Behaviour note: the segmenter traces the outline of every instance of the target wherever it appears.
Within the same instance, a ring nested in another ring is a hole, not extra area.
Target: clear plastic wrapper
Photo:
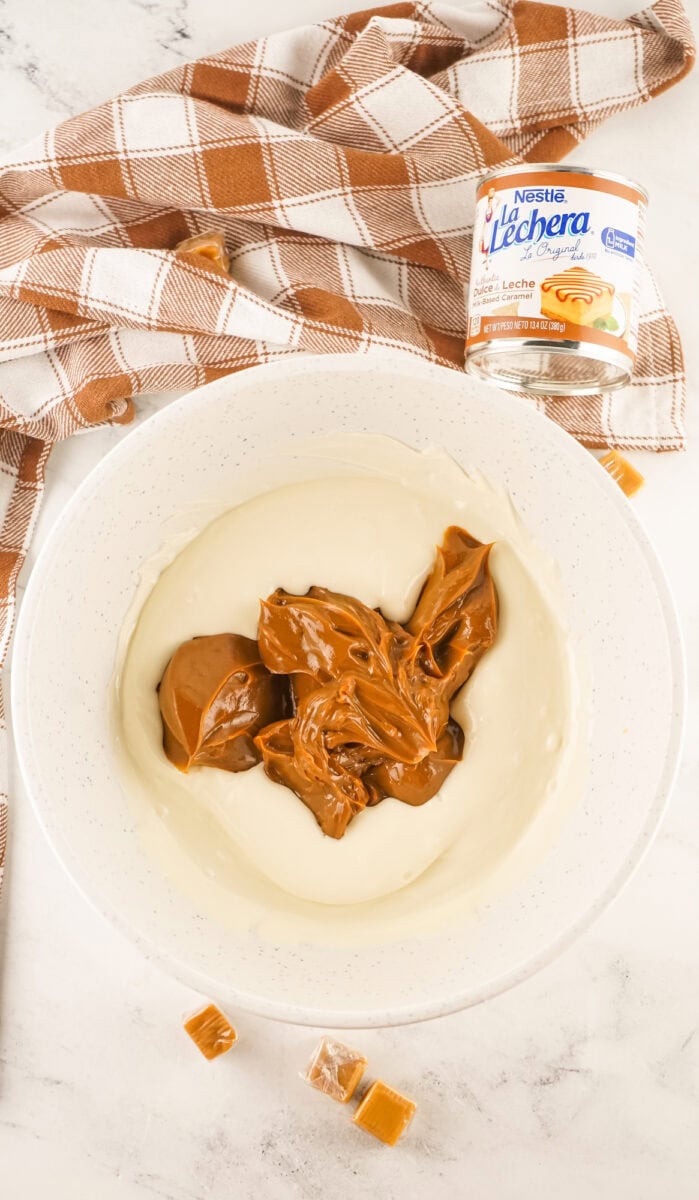
[[[311,1086],[340,1103],[347,1103],[355,1092],[367,1065],[367,1060],[359,1053],[329,1037],[322,1037],[315,1050],[301,1078]]]
[[[209,1004],[186,1018],[183,1024],[185,1030],[205,1057],[212,1060],[227,1052],[237,1042],[237,1032],[217,1006],[213,1004]]]
[[[417,1106],[413,1101],[391,1088],[378,1079],[370,1087],[357,1108],[353,1118],[354,1123],[386,1144],[394,1146],[406,1131],[415,1113]]]

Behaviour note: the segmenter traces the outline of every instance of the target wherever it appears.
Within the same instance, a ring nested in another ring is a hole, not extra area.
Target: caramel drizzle
[[[541,282],[542,293],[554,291],[558,300],[579,300],[589,304],[606,293],[611,297],[615,289],[599,277],[582,268],[571,268],[566,271]]]

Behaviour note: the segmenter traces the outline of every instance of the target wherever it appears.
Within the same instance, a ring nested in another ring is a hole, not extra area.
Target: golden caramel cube
[[[209,1004],[189,1017],[184,1023],[184,1028],[202,1053],[207,1059],[212,1060],[225,1053],[232,1047],[237,1040],[237,1033],[222,1012],[213,1004]]]
[[[598,460],[600,464],[615,481],[626,495],[630,497],[640,489],[645,481],[643,476],[617,450],[613,450]]]
[[[354,1093],[367,1065],[367,1060],[357,1052],[328,1037],[322,1037],[316,1048],[303,1077],[310,1085],[339,1102],[347,1103]]]
[[[354,1123],[386,1144],[394,1146],[408,1127],[416,1110],[416,1104],[381,1081],[376,1081],[371,1086],[360,1103],[353,1118]]]

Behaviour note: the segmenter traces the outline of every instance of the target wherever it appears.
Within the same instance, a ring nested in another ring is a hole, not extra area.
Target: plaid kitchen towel
[[[448,367],[462,368],[475,181],[489,167],[518,161],[558,161],[608,116],[647,101],[683,77],[694,61],[693,38],[679,0],[662,0],[624,22],[538,3],[475,0],[462,9],[404,2],[278,34],[176,68],[48,132],[0,164],[0,651],[4,655],[12,625],[15,586],[40,500],[46,458],[53,441],[98,422],[128,419],[137,393],[189,389],[230,372],[293,352],[367,351],[374,347],[397,347]],[[551,417],[588,445],[673,449],[682,447],[683,367],[678,335],[650,277],[646,274],[637,371],[632,386],[613,396],[540,402]],[[172,253],[180,239],[214,228],[225,231],[231,277],[211,269],[200,257]],[[0,800],[0,865],[5,842],[6,808]]]

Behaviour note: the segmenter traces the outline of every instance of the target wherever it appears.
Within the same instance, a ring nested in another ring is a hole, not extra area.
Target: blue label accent
[[[602,232],[601,239],[606,250],[631,258],[635,258],[636,239],[632,236],[620,230],[610,227],[605,227]]]

